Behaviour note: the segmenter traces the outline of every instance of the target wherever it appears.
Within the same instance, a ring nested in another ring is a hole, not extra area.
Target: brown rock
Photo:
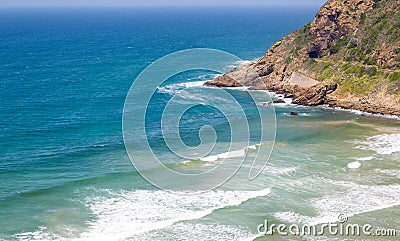
[[[204,85],[207,86],[224,87],[241,87],[242,85],[234,79],[229,76],[225,74],[221,76],[219,76],[215,79],[211,81],[206,82]]]

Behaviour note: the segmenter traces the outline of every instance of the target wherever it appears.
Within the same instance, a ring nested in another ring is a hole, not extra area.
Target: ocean
[[[312,20],[317,8],[184,8],[180,7],[154,8],[72,8],[0,9],[0,240],[266,240],[258,232],[258,226],[267,220],[274,224],[318,224],[337,221],[338,215],[343,214],[353,223],[370,223],[373,227],[398,228],[400,209],[400,125],[399,118],[368,115],[364,113],[319,107],[301,107],[288,103],[275,105],[276,121],[276,141],[267,166],[244,164],[233,177],[221,186],[206,192],[169,191],[158,188],[145,180],[134,168],[125,149],[122,122],[126,97],[133,82],[146,67],[165,55],[191,48],[208,48],[226,51],[246,61],[256,60],[277,40]],[[172,169],[189,173],[212,168],[223,153],[223,146],[231,141],[230,123],[222,112],[204,106],[190,110],[183,117],[179,131],[185,144],[194,147],[202,143],[199,133],[203,125],[212,126],[218,136],[216,142],[223,145],[207,158],[194,158],[190,161],[174,157],[166,145],[161,128],[162,110],[170,98],[184,90],[188,98],[181,98],[182,104],[200,104],[208,100],[227,101],[216,94],[217,90],[201,86],[217,74],[203,69],[175,75],[155,91],[146,120],[148,141],[155,154]],[[242,103],[242,111],[230,110],[234,125],[241,126],[243,112],[252,128],[248,141],[240,139],[232,143],[249,156],[255,155],[258,149],[272,144],[260,141],[259,119],[255,113],[255,105],[243,89],[228,89],[229,93]],[[141,161],[149,157],[147,151],[133,146],[132,154]],[[247,176],[251,167],[262,173],[255,180],[249,180]],[[256,101],[266,98],[267,92],[255,91]],[[149,167],[145,171],[153,175],[161,173],[157,168]],[[268,240],[285,240],[288,238],[273,234]],[[342,240],[336,236],[327,236],[328,240]],[[242,64],[234,61],[226,67]],[[233,161],[243,155],[231,155]],[[290,240],[305,240],[295,236]],[[306,237],[314,241],[321,237]],[[270,92],[273,99],[280,97]],[[300,115],[290,116],[293,111]],[[363,237],[372,240],[377,237]]]

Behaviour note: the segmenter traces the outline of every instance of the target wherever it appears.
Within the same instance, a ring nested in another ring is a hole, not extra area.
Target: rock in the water
[[[274,104],[282,104],[286,103],[284,100],[280,99],[273,101]]]
[[[225,74],[226,75],[219,76],[215,79],[206,83],[205,82],[205,86],[225,87],[240,87],[242,86],[238,81],[231,77]]]
[[[298,113],[296,112],[290,112],[290,115],[293,116],[298,116]]]

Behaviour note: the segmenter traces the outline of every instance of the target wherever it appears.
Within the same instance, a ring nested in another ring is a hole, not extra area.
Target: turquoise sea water
[[[151,9],[1,9],[0,18],[0,155],[0,239],[15,240],[233,240],[257,237],[257,226],[266,219],[274,223],[319,223],[333,220],[341,213],[348,215],[351,221],[358,223],[370,223],[377,227],[398,228],[400,224],[397,217],[400,212],[400,128],[398,119],[374,117],[338,110],[282,105],[275,106],[277,121],[277,140],[268,166],[256,180],[250,182],[247,178],[250,165],[245,164],[229,182],[216,190],[196,195],[182,195],[159,190],[145,181],[133,168],[126,153],[122,136],[122,115],[125,98],[133,81],[146,66],[169,53],[190,48],[214,48],[230,52],[245,60],[259,58],[272,43],[291,31],[300,27],[312,19],[316,9],[258,9],[250,8],[234,9],[185,8]],[[176,76],[158,90],[154,98],[155,108],[148,117],[149,141],[159,156],[175,168],[188,171],[207,168],[212,162],[197,160],[183,163],[169,156],[158,130],[159,111],[156,107],[184,88],[189,94],[187,101],[195,103],[205,98],[213,98],[213,89],[201,87],[202,82],[213,77],[214,73],[203,71],[194,71]],[[229,141],[229,127],[223,115],[210,109],[200,108],[185,116],[180,132],[184,141],[194,146],[200,142],[196,132],[205,124],[214,126],[222,143]],[[252,104],[248,102],[242,90],[230,90],[243,104],[251,124],[258,119],[253,119]],[[291,110],[300,113],[298,117],[289,116]],[[247,154],[254,155],[256,150],[250,148]],[[272,239],[280,240],[284,238],[275,235]],[[359,169],[348,168],[360,164]],[[257,143],[257,134],[251,140]],[[266,93],[258,92],[261,98]]]

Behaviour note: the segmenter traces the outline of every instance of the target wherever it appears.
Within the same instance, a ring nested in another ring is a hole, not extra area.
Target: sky
[[[0,0],[0,7],[51,7],[74,6],[90,6],[97,7],[108,6],[112,7],[127,6],[320,6],[327,0]]]

